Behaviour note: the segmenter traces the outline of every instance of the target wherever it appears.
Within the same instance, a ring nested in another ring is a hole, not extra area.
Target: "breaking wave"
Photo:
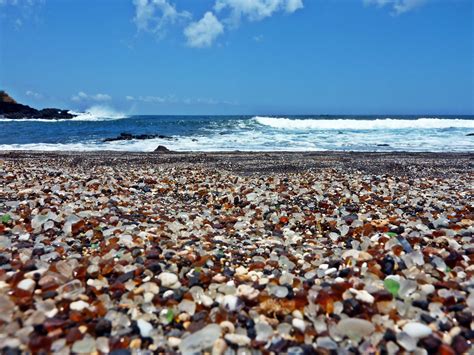
[[[474,120],[460,119],[419,118],[415,120],[397,119],[388,118],[371,120],[361,119],[298,119],[282,118],[261,116],[257,116],[252,119],[260,125],[267,126],[278,129],[297,130],[357,130],[410,129],[436,129],[459,128],[474,128]]]
[[[90,108],[85,112],[77,112],[69,111],[73,114],[78,115],[71,120],[78,121],[99,121],[110,120],[123,119],[129,116],[121,112],[116,111],[109,107],[101,106],[94,106]]]

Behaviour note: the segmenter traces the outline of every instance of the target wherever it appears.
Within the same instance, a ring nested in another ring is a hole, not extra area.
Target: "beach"
[[[0,151],[0,349],[5,352],[107,353],[124,349],[163,353],[209,353],[216,354],[273,353],[306,354],[400,352],[459,354],[472,351],[474,298],[474,269],[473,154],[469,153],[262,152],[198,153],[64,152]]]

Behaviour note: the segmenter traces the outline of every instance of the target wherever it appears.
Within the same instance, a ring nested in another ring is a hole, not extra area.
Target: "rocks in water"
[[[68,112],[70,111],[54,108],[47,108],[40,110],[35,109],[29,106],[17,103],[14,99],[9,96],[5,91],[0,91],[0,117],[12,119],[23,119],[27,118],[44,119],[71,119],[77,116]]]
[[[120,135],[115,137],[106,138],[102,141],[105,142],[124,141],[133,140],[140,140],[155,139],[157,138],[170,140],[174,138],[167,136],[159,134],[140,134],[136,135],[123,132],[125,133],[120,133]]]

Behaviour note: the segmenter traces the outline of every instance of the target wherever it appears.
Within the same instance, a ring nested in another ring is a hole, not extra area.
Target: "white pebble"
[[[250,344],[251,340],[248,336],[240,334],[234,334],[230,333],[225,335],[225,339],[230,342],[237,345],[241,346],[245,346]]]
[[[32,292],[34,290],[36,283],[31,279],[24,279],[17,284],[17,288],[21,289],[28,292]]]
[[[162,286],[169,288],[178,282],[178,278],[175,274],[167,272],[162,272],[158,277],[158,278],[161,282]]]
[[[413,338],[417,338],[417,339],[426,337],[432,333],[432,329],[424,324],[417,322],[410,322],[412,323],[408,323],[403,327],[403,331]]]
[[[72,302],[69,307],[72,310],[77,311],[81,311],[89,307],[89,305],[88,303],[81,300],[74,302]]]
[[[148,322],[142,319],[140,319],[137,321],[137,325],[140,331],[141,336],[144,337],[149,337],[152,330],[153,330],[153,326]]]

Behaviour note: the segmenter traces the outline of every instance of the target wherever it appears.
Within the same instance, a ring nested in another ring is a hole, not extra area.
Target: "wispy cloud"
[[[126,96],[126,100],[128,101],[132,101],[150,103],[175,103],[179,101],[173,96],[137,96],[139,97],[131,96]]]
[[[379,7],[383,7],[388,6],[392,8],[394,15],[399,15],[405,13],[421,6],[425,4],[428,0],[363,0],[366,5],[374,5]]]
[[[16,29],[20,29],[25,24],[32,22],[39,22],[38,9],[44,4],[45,0],[0,0],[0,7],[10,7],[14,10],[7,14],[6,17]],[[4,15],[1,13],[0,11],[0,15]],[[4,21],[3,17],[1,21]]]
[[[111,96],[107,94],[99,93],[94,95],[90,95],[82,91],[77,94],[72,96],[70,100],[77,102],[86,102],[90,101],[97,102],[102,102],[109,101],[113,98]]]
[[[215,39],[224,32],[224,27],[220,21],[215,17],[213,13],[209,11],[210,12],[206,12],[202,19],[187,26],[184,31],[187,41],[187,45],[191,47],[207,47],[211,46]]]
[[[190,19],[192,17],[190,13],[186,11],[178,11],[175,6],[167,0],[133,0],[133,4],[135,5],[135,14],[134,21],[139,31],[145,31],[153,33],[159,37],[161,37],[165,34],[167,26],[175,24],[181,21]]]
[[[17,6],[21,5],[26,6],[32,6],[39,3],[44,3],[44,0],[0,0],[0,6],[3,5],[8,5]]]
[[[219,100],[212,98],[189,98],[179,99],[173,95],[165,96],[129,96],[124,97],[127,101],[136,102],[150,103],[161,104],[174,104],[197,105],[239,105],[236,101],[223,100]]]
[[[43,97],[43,95],[39,93],[29,90],[27,92],[26,90],[26,95],[33,98],[39,100],[37,99],[42,99]]]

